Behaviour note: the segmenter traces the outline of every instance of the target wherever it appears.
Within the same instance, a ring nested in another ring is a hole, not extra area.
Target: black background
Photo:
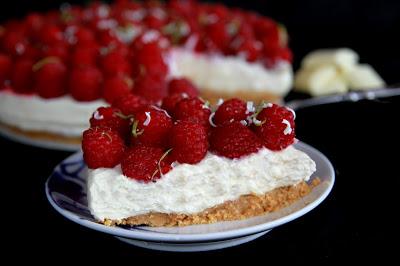
[[[32,262],[50,260],[54,262],[80,262],[83,258],[94,264],[109,261],[117,263],[121,260],[131,263],[139,263],[144,256],[147,264],[160,257],[165,262],[170,260],[176,263],[192,263],[193,258],[210,262],[214,259],[243,259],[253,263],[273,264],[286,263],[369,261],[376,260],[382,262],[397,258],[399,230],[397,216],[399,205],[399,135],[398,128],[400,109],[399,98],[379,100],[327,105],[300,110],[297,119],[297,134],[298,138],[316,147],[330,158],[336,169],[337,179],[332,194],[317,209],[295,221],[275,229],[265,236],[250,243],[224,250],[203,253],[183,254],[166,253],[146,250],[127,245],[109,236],[82,227],[66,220],[54,211],[47,202],[44,192],[44,183],[55,165],[68,155],[68,153],[38,149],[11,142],[0,137],[2,180],[2,202],[3,240],[7,246],[6,251],[14,260],[28,259]],[[350,47],[359,52],[362,61],[372,64],[389,84],[400,83],[400,43],[396,38],[400,33],[400,1],[346,1],[342,0],[266,1],[237,1],[224,1],[230,6],[241,6],[273,17],[287,26],[291,39],[290,45],[295,55],[295,68],[304,54],[316,48],[329,47]],[[57,7],[62,1],[30,1],[14,0],[1,3],[0,20],[21,16],[32,10],[44,10]]]

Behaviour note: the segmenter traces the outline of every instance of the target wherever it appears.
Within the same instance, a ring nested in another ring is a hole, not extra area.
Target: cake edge
[[[199,224],[208,224],[225,221],[241,220],[261,215],[279,210],[289,205],[310,193],[314,187],[320,184],[321,180],[315,177],[309,184],[303,181],[298,184],[291,186],[280,187],[261,195],[250,194],[240,196],[237,200],[225,202],[195,214],[179,214],[151,213],[133,216],[119,220],[106,219],[98,222],[107,226],[126,225],[131,226],[142,225],[146,225],[154,227],[160,227],[185,226]]]

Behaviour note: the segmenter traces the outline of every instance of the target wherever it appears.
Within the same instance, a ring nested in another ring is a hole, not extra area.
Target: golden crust
[[[67,137],[60,135],[42,131],[30,131],[22,130],[16,127],[8,125],[5,124],[0,122],[0,126],[9,132],[18,136],[20,136],[28,138],[34,140],[48,141],[60,143],[64,144],[79,145],[81,144],[81,138],[79,137]]]
[[[231,92],[218,92],[214,90],[210,89],[202,89],[200,92],[201,97],[206,100],[210,101],[211,105],[217,103],[220,98],[224,99],[237,98],[247,101],[253,101],[257,103],[264,101],[268,102],[279,103],[282,101],[282,97],[271,93],[266,91],[262,92],[254,92],[247,90],[242,90]]]
[[[190,215],[186,214],[176,214],[152,213],[135,216],[120,220],[115,220],[105,219],[102,223],[109,226],[118,225],[132,225],[167,226],[184,226],[198,224],[208,224],[223,221],[240,220],[272,212],[285,207],[302,197],[310,193],[311,190],[321,182],[317,177],[309,184],[302,182],[294,186],[290,186],[278,188],[263,195],[257,195],[251,194],[242,196],[238,199],[234,201],[228,201],[199,213]]]

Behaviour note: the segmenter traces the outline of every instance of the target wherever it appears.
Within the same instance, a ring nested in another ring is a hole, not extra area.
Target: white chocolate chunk
[[[304,68],[314,68],[323,65],[328,64],[332,64],[338,68],[342,73],[346,73],[352,70],[358,62],[359,58],[358,54],[354,51],[348,48],[342,48],[338,49],[323,49],[314,51],[310,53],[303,59],[302,66]]]
[[[305,68],[298,71],[295,77],[294,86],[297,91],[311,94],[313,96],[317,96],[330,94],[335,93],[345,93],[348,89],[346,85],[346,81],[343,76],[338,73],[337,68],[333,65],[325,64],[317,67],[311,68]]]
[[[385,86],[385,82],[383,80],[379,75],[370,65],[366,64],[361,64],[356,66],[353,70],[346,74],[346,78],[349,85],[352,90],[361,90],[376,89],[381,88]]]

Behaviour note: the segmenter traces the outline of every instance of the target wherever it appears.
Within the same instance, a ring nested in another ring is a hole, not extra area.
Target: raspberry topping
[[[213,117],[213,121],[215,125],[222,125],[227,123],[238,122],[245,120],[246,122],[247,117],[251,115],[251,111],[247,110],[247,106],[245,102],[239,99],[235,98],[224,102],[219,106],[215,113],[215,116]]]
[[[209,118],[211,114],[211,110],[207,104],[199,98],[185,98],[176,104],[174,111],[174,118],[177,120],[183,120],[201,124],[207,128],[210,126],[209,122]]]
[[[90,127],[107,127],[112,129],[120,133],[123,137],[128,135],[130,126],[130,118],[123,115],[119,109],[112,107],[99,107],[93,114],[90,120]]]
[[[256,152],[262,147],[262,143],[260,139],[246,126],[237,121],[232,123],[223,125],[212,129],[210,139],[210,149],[217,154],[231,159],[239,158]]]
[[[103,127],[97,127],[86,130],[83,134],[83,139],[82,143],[83,155],[85,161],[89,168],[95,169],[103,167],[108,168],[114,167],[120,163],[124,153],[125,149],[124,141],[117,132],[109,128]]]
[[[42,60],[37,63],[33,66],[34,76],[34,90],[43,98],[54,98],[59,97],[65,94],[67,90],[66,86],[67,76],[67,68],[63,62],[58,58],[54,57],[50,57]]]
[[[294,143],[295,133],[294,113],[289,109],[273,104],[268,107],[262,109],[260,113],[257,115],[256,119],[261,122],[257,127],[256,123],[253,127],[256,134],[261,138],[263,142],[265,147],[269,149],[278,151],[283,149]]]
[[[139,181],[146,182],[154,181],[159,178],[173,168],[168,164],[167,164],[165,159],[166,153],[160,148],[138,145],[128,150],[124,156],[121,165],[122,171],[124,175],[130,178],[135,179]]]
[[[167,136],[172,126],[172,119],[167,113],[160,109],[159,109],[152,106],[145,108],[135,114],[135,119],[133,123],[131,142],[132,146],[139,143],[147,146],[162,147],[162,148],[166,147],[167,141]]]
[[[207,152],[208,148],[207,130],[200,124],[189,121],[179,121],[175,123],[170,132],[170,145],[172,148],[171,157],[175,160],[181,163],[195,164],[201,161],[205,156]]]
[[[75,68],[71,73],[69,79],[69,90],[73,98],[79,101],[92,101],[100,98],[101,94],[102,73],[96,67],[90,66],[84,66],[86,67]]]
[[[133,80],[127,76],[125,76],[119,75],[121,76],[116,76],[109,78],[106,79],[103,86],[103,97],[108,103],[112,103],[119,98],[131,94],[133,86]]]
[[[149,104],[148,103],[144,98],[133,94],[129,94],[121,97],[117,99],[113,102],[113,106],[119,109],[125,116],[133,115],[137,112]]]
[[[197,97],[199,94],[198,89],[188,80],[184,78],[180,78],[182,79],[173,79],[169,81],[168,87],[168,91],[169,95],[176,94],[180,94],[185,93],[187,96],[192,97]]]

